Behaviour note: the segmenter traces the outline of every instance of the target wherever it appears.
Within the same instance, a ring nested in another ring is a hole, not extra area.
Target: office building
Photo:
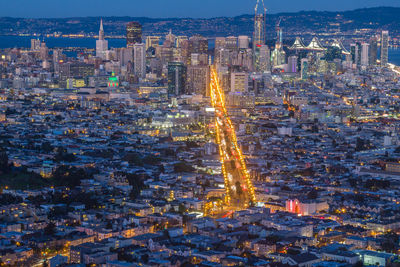
[[[296,56],[290,56],[288,59],[288,72],[295,73],[297,72],[297,65],[298,57]]]
[[[194,36],[189,38],[190,52],[192,53],[207,54],[208,52],[208,42],[207,38],[200,36]]]
[[[257,45],[264,45],[266,41],[266,9],[264,5],[264,1],[262,0],[261,1],[261,5],[258,0],[255,9],[254,25],[253,40],[253,51]]]
[[[173,33],[172,35],[172,31],[171,29],[167,35],[166,34],[165,41],[167,43],[169,43],[169,46],[173,47],[175,46],[176,38],[176,37]]]
[[[248,92],[248,73],[246,72],[232,72],[231,75],[231,92]]]
[[[238,47],[238,38],[234,36],[230,36],[225,38],[225,48],[229,50],[236,50]]]
[[[140,78],[145,78],[146,74],[146,54],[145,45],[141,43],[137,43],[133,45],[134,55],[134,74]]]
[[[101,19],[100,25],[99,36],[97,41],[96,39],[96,57],[103,58],[101,59],[106,59],[106,52],[108,49],[108,42],[109,41],[105,40],[104,35],[103,21]]]
[[[369,42],[369,64],[372,65],[376,65],[377,61],[378,49],[378,44],[377,39],[376,37],[372,37]]]
[[[47,47],[45,42],[42,42],[40,45],[40,57],[43,61],[46,60],[47,60],[49,53],[48,47]]]
[[[306,80],[304,79],[308,79],[309,75],[308,74],[309,68],[309,64],[308,59],[304,58],[301,61],[301,79]]]
[[[168,93],[171,95],[181,95],[185,93],[186,79],[187,73],[186,66],[181,62],[169,62],[168,65]]]
[[[266,72],[270,71],[271,65],[270,54],[270,50],[267,45],[257,45],[253,53],[254,53],[254,70],[257,72]]]
[[[123,48],[119,48],[115,49],[116,55],[116,57],[119,61],[122,68],[122,66],[126,66],[131,62],[133,62],[133,57],[134,59],[133,52],[133,48],[127,48],[121,47]]]
[[[192,65],[187,67],[187,79],[186,92],[189,94],[200,94],[204,96],[206,96],[209,90],[210,74],[210,70],[208,65]]]
[[[247,36],[239,36],[238,39],[238,45],[239,49],[245,49],[249,48],[249,37]]]
[[[175,44],[176,42],[176,48],[181,48],[183,43],[188,41],[188,37],[186,36],[177,36],[176,39]]]
[[[369,64],[369,44],[367,43],[362,43],[361,46],[361,66],[368,66]]]
[[[387,31],[382,31],[381,42],[381,66],[386,66],[388,63],[388,55],[389,37],[389,32]]]
[[[225,48],[226,38],[224,37],[216,37],[215,42],[215,49],[217,50],[221,48]]]
[[[160,40],[160,36],[147,36],[146,39],[145,44],[146,42],[146,51],[151,47],[156,48],[159,44]]]
[[[142,43],[142,26],[139,22],[131,21],[133,22],[129,22],[126,27],[126,35],[127,47],[133,47],[134,44],[138,43]]]
[[[40,50],[41,42],[39,39],[31,39],[31,51],[38,51]]]

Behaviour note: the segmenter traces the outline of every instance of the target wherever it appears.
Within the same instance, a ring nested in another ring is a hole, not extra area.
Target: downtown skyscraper
[[[387,31],[382,31],[381,40],[381,66],[386,66],[388,63],[388,55],[389,37],[389,32]]]
[[[261,71],[260,61],[260,57],[261,53],[260,48],[265,45],[266,41],[266,9],[264,5],[264,1],[257,0],[257,2],[255,8],[254,26],[253,39],[253,65],[256,71]]]
[[[253,40],[253,49],[258,45],[264,45],[266,41],[266,9],[264,5],[264,1],[262,0],[260,5],[260,0],[257,0],[257,3],[255,7],[254,27]]]
[[[96,39],[96,56],[100,58],[105,59],[106,57],[106,52],[108,49],[108,42],[109,41],[105,40],[104,33],[103,23],[102,19],[100,23],[99,36],[97,41]]]
[[[126,35],[127,47],[132,47],[137,43],[141,43],[142,41],[142,26],[139,22],[131,21],[133,22],[129,22],[126,27]]]

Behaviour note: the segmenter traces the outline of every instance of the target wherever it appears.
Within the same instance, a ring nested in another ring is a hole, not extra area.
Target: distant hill
[[[305,35],[315,33],[331,33],[339,31],[344,34],[354,34],[356,29],[361,29],[365,32],[386,29],[390,31],[392,36],[398,36],[400,27],[400,8],[390,7],[379,7],[375,8],[359,9],[350,11],[336,12],[303,11],[294,13],[267,14],[267,36],[273,37],[276,23],[278,19],[282,19],[281,25],[284,30],[285,36]],[[106,35],[125,35],[125,26],[128,21],[138,21],[142,24],[145,35],[164,35],[171,29],[176,35],[189,35],[200,34],[208,37],[236,35],[252,35],[253,27],[253,15],[243,15],[234,17],[222,17],[206,19],[180,18],[165,18],[161,19],[141,17],[103,17]],[[44,34],[59,32],[63,34],[76,34],[80,33],[96,35],[99,28],[100,17],[53,18],[43,19],[34,19],[2,17],[0,21],[0,35],[37,33]]]

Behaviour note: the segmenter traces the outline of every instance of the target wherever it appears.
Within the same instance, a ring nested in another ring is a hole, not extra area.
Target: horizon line
[[[232,18],[244,16],[253,16],[253,14],[238,14],[240,15],[228,16],[224,16],[202,17],[161,17],[139,16],[127,16],[129,15],[122,16],[110,15],[104,16],[100,15],[92,16],[79,16],[73,17],[75,16],[55,17],[22,17],[4,16],[0,16],[0,19],[8,18],[15,19],[66,19],[89,18],[135,18],[158,19],[206,19],[204,20],[219,18]],[[302,10],[290,12],[286,12],[268,13],[267,11],[267,16],[271,16],[283,14],[293,14],[305,12],[311,12],[332,13],[349,12],[353,11],[362,10],[382,8],[389,8],[400,9],[400,6],[373,6],[375,7],[354,8],[356,9],[342,10],[333,11],[323,10]]]

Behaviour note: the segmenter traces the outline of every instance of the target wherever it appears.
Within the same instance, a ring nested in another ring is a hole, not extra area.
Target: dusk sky
[[[23,17],[60,17],[83,16],[136,16],[159,17],[201,17],[232,16],[253,13],[253,8],[256,0],[149,0],[145,1],[139,0],[33,0],[0,0],[0,16]],[[400,0],[337,0],[333,1],[321,0],[269,0],[265,2],[270,13],[289,12],[304,10],[328,10],[332,11],[341,10],[348,10],[365,7],[386,6],[400,6]]]

